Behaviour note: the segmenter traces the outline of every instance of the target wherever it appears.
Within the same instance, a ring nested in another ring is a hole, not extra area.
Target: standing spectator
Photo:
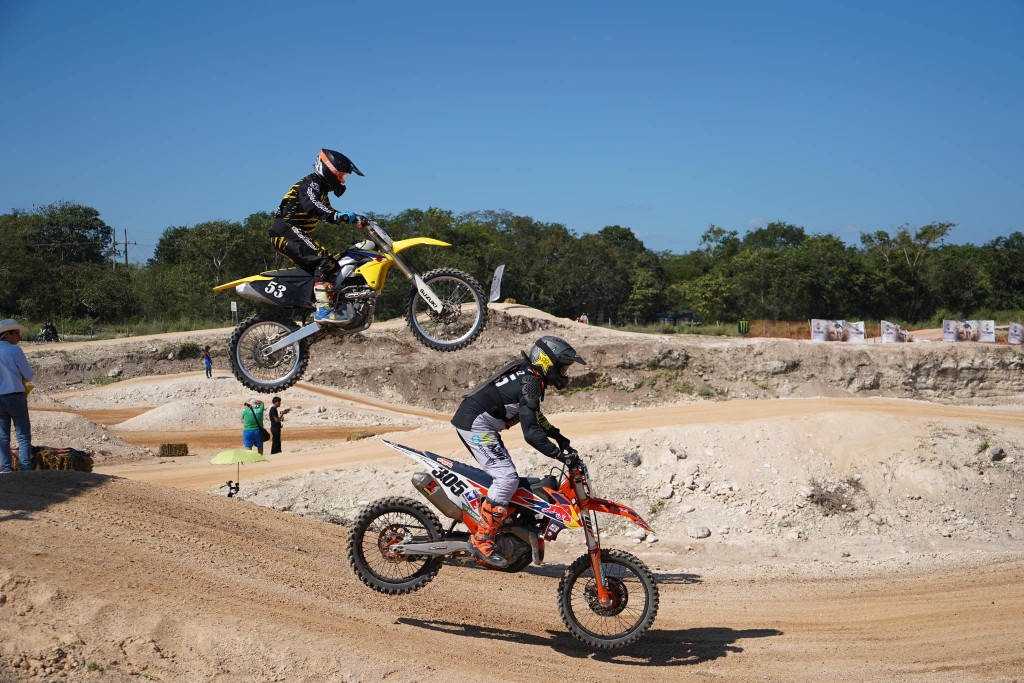
[[[281,444],[281,432],[285,415],[291,410],[290,408],[280,409],[281,401],[281,397],[275,396],[272,400],[272,406],[269,411],[270,429],[272,440],[271,454],[280,453],[282,449]]]
[[[254,445],[260,454],[263,455],[264,435],[265,429],[263,423],[265,404],[261,399],[256,398],[245,402],[242,413],[243,429],[243,447],[250,450]]]
[[[586,313],[584,312],[577,318],[577,322],[584,324],[589,324],[589,319]]]
[[[17,346],[26,328],[22,327],[13,319],[7,319],[0,322],[0,473],[8,473],[12,471],[12,455],[10,441],[12,421],[14,426],[19,448],[18,455],[20,471],[32,470],[31,428],[27,402],[27,383],[36,374],[30,366],[22,349]]]
[[[210,354],[210,346],[206,345],[202,354],[202,359],[205,366],[206,378],[212,378],[212,360]]]

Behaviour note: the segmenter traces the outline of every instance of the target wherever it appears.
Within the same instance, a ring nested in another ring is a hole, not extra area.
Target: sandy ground
[[[360,504],[384,495],[418,495],[408,484],[409,463],[379,442],[380,437],[464,459],[448,421],[447,396],[434,409],[307,381],[289,392],[284,453],[242,469],[243,495],[229,500],[218,487],[236,471],[207,462],[221,448],[238,446],[237,412],[248,394],[221,369],[213,382],[192,371],[137,377],[103,386],[46,386],[32,415],[41,439],[81,438],[105,450],[93,473],[32,472],[0,476],[0,681],[419,681],[433,677],[466,680],[673,681],[695,679],[738,681],[1024,681],[1024,547],[1019,494],[1024,473],[1024,407],[1010,400],[971,405],[853,395],[760,400],[681,401],[652,405],[628,403],[607,411],[570,396],[550,414],[590,461],[599,494],[631,504],[653,523],[658,535],[645,537],[612,522],[603,529],[604,545],[635,553],[655,571],[662,592],[658,617],[645,639],[621,652],[595,655],[570,637],[558,616],[555,592],[562,570],[586,549],[581,534],[566,532],[549,549],[546,565],[513,576],[451,564],[425,589],[403,598],[377,595],[354,578],[345,556],[347,525]],[[803,490],[811,481],[857,482],[857,514],[825,516],[807,504]],[[547,465],[512,430],[507,440],[523,473],[536,473]],[[150,455],[163,442],[188,442],[193,456],[160,459]],[[116,355],[118,346],[89,342],[100,353]],[[692,527],[709,527],[711,538],[690,538]],[[596,346],[603,332],[586,330]]]
[[[37,678],[109,681],[140,680],[238,681],[421,680],[425,677],[476,680],[676,681],[689,675],[739,681],[837,680],[1012,681],[1024,667],[1020,636],[1024,611],[1024,558],[989,556],[981,566],[967,560],[925,572],[893,564],[853,577],[836,565],[806,577],[798,566],[747,567],[748,571],[659,572],[662,596],[658,618],[650,635],[625,653],[595,656],[565,634],[555,608],[558,563],[512,577],[448,565],[430,587],[410,596],[389,599],[366,590],[345,567],[344,528],[205,494],[104,476],[40,473],[5,477],[0,484],[7,509],[2,522],[2,633],[6,680]]]

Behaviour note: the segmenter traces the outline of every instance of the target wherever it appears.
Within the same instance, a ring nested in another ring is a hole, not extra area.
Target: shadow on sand
[[[58,470],[37,470],[29,472],[14,472],[0,475],[0,522],[32,518],[33,514],[52,506],[57,505],[94,487],[103,485],[110,480],[109,476],[82,472]]]
[[[744,651],[736,643],[741,640],[782,635],[782,631],[774,629],[758,629],[738,630],[722,627],[708,627],[672,631],[653,629],[634,645],[612,652],[595,652],[564,632],[548,631],[546,636],[468,624],[401,617],[396,622],[416,627],[463,637],[505,641],[518,644],[548,647],[568,657],[582,658],[628,666],[680,666],[697,664]]]

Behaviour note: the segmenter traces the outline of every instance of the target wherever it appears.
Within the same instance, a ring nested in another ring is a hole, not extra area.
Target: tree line
[[[473,274],[486,289],[497,265],[506,264],[501,296],[571,319],[586,311],[592,322],[645,322],[686,311],[707,321],[732,321],[742,318],[785,320],[816,318],[859,320],[885,319],[909,325],[944,316],[966,318],[977,312],[1024,310],[1024,234],[1017,231],[979,246],[944,242],[955,224],[942,222],[861,234],[859,246],[850,246],[834,235],[809,233],[802,227],[778,221],[743,233],[709,225],[696,250],[685,253],[656,252],[646,247],[629,226],[612,225],[580,236],[564,226],[505,211],[452,212],[430,207],[374,216],[395,240],[425,235],[452,243],[453,249],[421,247],[404,253],[420,272],[447,265]],[[52,318],[77,327],[145,320],[196,324],[227,321],[233,294],[211,292],[212,286],[262,271],[291,265],[271,248],[267,234],[272,218],[267,212],[254,213],[241,222],[219,220],[165,229],[146,264],[118,264],[114,231],[96,209],[71,202],[59,202],[30,210],[16,210],[0,215],[6,253],[0,263],[0,313],[36,321]],[[409,286],[396,269],[378,305],[379,318],[401,315]],[[352,226],[321,224],[315,236],[328,248],[339,252],[361,237]],[[252,302],[238,301],[243,316],[256,306]]]

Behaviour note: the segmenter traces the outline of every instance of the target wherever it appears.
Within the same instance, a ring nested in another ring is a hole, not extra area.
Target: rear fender
[[[238,296],[261,303],[284,307],[305,308],[312,308],[314,278],[303,272],[297,277],[293,271],[278,271],[251,276],[215,287],[214,291],[225,291],[233,288]]]
[[[654,533],[653,528],[645,521],[631,508],[625,505],[599,498],[590,498],[581,505],[582,509],[613,514],[625,517],[631,521],[637,526],[650,533]]]
[[[213,291],[217,292],[226,291],[234,288],[239,285],[247,283],[252,283],[262,281],[268,281],[274,278],[265,275],[254,275],[223,284],[213,287]]]

